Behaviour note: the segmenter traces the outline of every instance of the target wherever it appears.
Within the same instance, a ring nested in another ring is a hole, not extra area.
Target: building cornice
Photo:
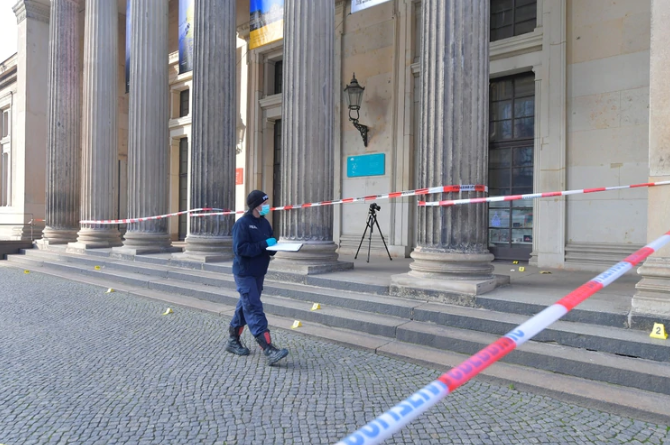
[[[27,18],[30,19],[34,19],[44,23],[49,24],[50,20],[50,4],[45,4],[37,0],[21,0],[12,8],[17,18],[17,23],[19,24]]]

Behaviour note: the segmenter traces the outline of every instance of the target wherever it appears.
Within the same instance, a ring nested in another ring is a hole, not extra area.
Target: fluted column
[[[333,135],[334,63],[334,25],[335,3],[331,0],[286,0],[284,7],[283,93],[282,114],[282,157],[281,196],[281,205],[314,202],[333,199],[334,183]],[[282,212],[281,239],[303,242],[303,248],[297,253],[278,253],[272,267],[294,266],[307,268],[306,273],[312,273],[320,267],[340,268],[344,266],[351,267],[350,263],[338,263],[337,247],[333,240],[333,206],[323,206]]]
[[[649,182],[666,181],[670,179],[670,86],[667,81],[670,70],[670,48],[667,43],[670,38],[670,2],[663,0],[652,0],[650,56],[649,145]],[[665,247],[647,259],[638,271],[642,278],[636,287],[637,291],[632,300],[631,325],[637,328],[651,330],[654,322],[664,322],[667,330],[670,320],[670,247]],[[651,242],[670,230],[670,187],[650,187],[648,193],[647,240]]]
[[[132,0],[131,4],[130,87],[128,151],[128,217],[144,217],[165,214],[169,211],[169,164],[168,97],[168,0]],[[167,218],[128,224],[123,247],[119,248],[119,252],[142,253],[164,251],[170,247]]]
[[[48,74],[47,143],[45,230],[42,238],[50,244],[64,244],[76,240],[79,223],[80,189],[80,124],[81,102],[80,96],[79,51],[80,27],[78,18],[79,0],[51,0]]]
[[[195,4],[194,41],[194,51],[191,148],[191,208],[209,207],[235,209],[236,114],[236,3],[228,0],[197,0]],[[235,220],[234,215],[214,217],[191,218],[189,233],[186,239],[185,253],[205,261],[218,261],[232,258],[232,226]]]
[[[82,163],[81,220],[99,220],[116,219],[118,206],[118,171],[117,124],[118,20],[117,3],[106,0],[88,0],[86,4],[85,17],[83,106],[82,119]],[[120,235],[116,226],[100,225],[83,225],[78,234],[77,243],[70,243],[70,248],[89,248],[112,247],[121,245]]]
[[[416,158],[418,169],[417,186],[430,186],[449,184],[486,184],[488,162],[489,11],[489,0],[423,0],[423,40],[421,70],[422,83],[420,141]],[[470,205],[450,207],[427,207],[418,209],[417,246],[410,256],[414,259],[409,275],[395,277],[394,284],[471,294],[483,293],[495,287],[492,263],[493,257],[487,249],[486,205]],[[448,195],[431,195],[430,200],[446,199]],[[468,197],[480,197],[484,194],[472,192]]]

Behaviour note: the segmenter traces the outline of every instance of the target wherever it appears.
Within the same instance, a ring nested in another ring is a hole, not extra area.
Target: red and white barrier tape
[[[383,199],[390,199],[438,193],[465,192],[488,192],[488,187],[483,185],[447,185],[437,187],[425,188],[379,195],[371,195],[363,197],[353,198],[346,198],[338,200],[309,203],[272,207],[270,211],[277,211],[342,204],[357,202],[373,201]],[[227,211],[222,212],[193,215],[197,217],[219,215],[242,214],[247,211]]]
[[[341,441],[335,445],[369,445],[378,444],[391,436],[431,407],[484,370],[530,339],[566,314],[579,304],[620,277],[650,255],[670,242],[670,231],[573,291],[558,301],[469,358],[405,400]]]
[[[670,184],[670,181],[660,181],[662,182],[636,184],[632,185],[617,186],[585,189],[563,191],[539,193],[519,195],[493,196],[495,197],[449,200],[437,201],[429,202],[419,201],[418,206],[451,206],[465,204],[469,204],[489,202],[512,201],[517,200],[543,198],[572,195],[627,189],[668,185]]]
[[[195,212],[207,211],[220,210],[226,211],[226,209],[208,208],[199,208],[162,215],[147,217],[137,218],[133,218],[114,220],[100,220],[102,221],[84,220],[80,221],[80,224],[105,225],[119,224],[123,224],[141,222],[166,218],[190,213]]]

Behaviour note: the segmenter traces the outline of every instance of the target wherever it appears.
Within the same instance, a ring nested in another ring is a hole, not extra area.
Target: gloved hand
[[[266,241],[266,242],[268,246],[269,247],[273,246],[277,244],[277,240],[274,238],[268,238]]]

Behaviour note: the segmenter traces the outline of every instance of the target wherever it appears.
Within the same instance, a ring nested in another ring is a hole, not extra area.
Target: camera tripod
[[[376,225],[382,240],[385,248],[390,260],[393,261],[389,251],[383,235],[377,220],[376,213],[381,208],[375,202],[370,205],[368,216],[365,229],[357,250],[355,257],[357,259],[358,254],[368,229],[370,229],[369,235],[368,252],[367,262],[369,263],[370,255],[372,234],[375,226]]]

